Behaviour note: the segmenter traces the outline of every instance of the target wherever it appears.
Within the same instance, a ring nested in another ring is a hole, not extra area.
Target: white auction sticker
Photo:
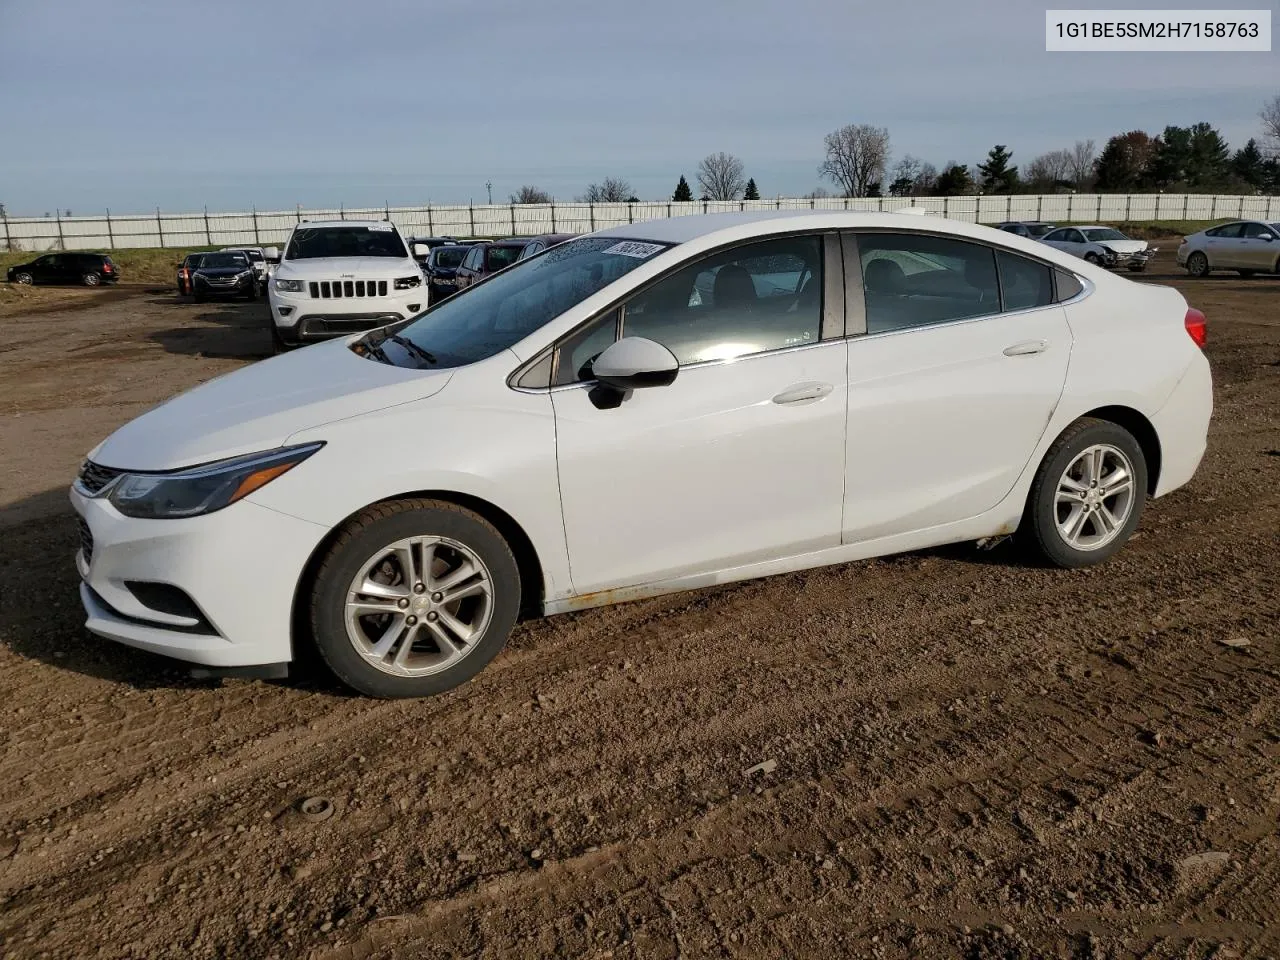
[[[644,259],[664,249],[662,245],[658,244],[630,241],[626,241],[615,244],[601,252],[615,254]]]
[[[1271,10],[1128,10],[1046,10],[1046,51],[1128,52],[1189,52],[1198,51],[1271,52]]]
[[[368,230],[373,231],[388,232],[392,231],[392,226],[390,223],[380,222],[381,223],[372,224],[367,227]]]

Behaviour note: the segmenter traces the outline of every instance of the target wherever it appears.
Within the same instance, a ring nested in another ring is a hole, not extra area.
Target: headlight
[[[236,275],[236,280],[242,280],[251,276],[253,273],[252,267]]]
[[[283,292],[296,293],[300,293],[304,292],[304,280],[277,278],[274,281],[277,290]]]
[[[422,280],[421,275],[398,278],[394,281],[394,289],[399,290],[403,290],[415,288],[421,284]]]
[[[323,443],[318,442],[233,458],[168,473],[125,473],[105,487],[98,495],[104,496],[124,515],[135,518],[158,519],[192,517],[210,513],[228,506],[286,472],[322,447]]]

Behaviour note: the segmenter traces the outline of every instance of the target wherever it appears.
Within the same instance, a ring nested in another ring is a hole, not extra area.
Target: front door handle
[[[777,404],[786,404],[807,402],[822,399],[833,391],[833,385],[828,383],[810,382],[796,384],[773,397],[772,401]]]
[[[1004,355],[1009,356],[1018,356],[1038,354],[1046,350],[1048,346],[1048,342],[1044,340],[1029,340],[1013,344],[1007,347],[1003,351]]]

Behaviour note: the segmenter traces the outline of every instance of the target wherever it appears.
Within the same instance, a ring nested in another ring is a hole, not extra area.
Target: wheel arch
[[[1159,480],[1161,464],[1161,447],[1158,434],[1150,420],[1139,411],[1131,407],[1120,405],[1109,405],[1092,409],[1082,414],[1081,418],[1089,417],[1114,423],[1132,434],[1140,447],[1147,464],[1148,478],[1148,495],[1154,495]]]
[[[336,538],[351,520],[365,510],[378,504],[408,499],[431,499],[450,503],[472,511],[491,523],[508,543],[516,560],[521,583],[521,594],[519,618],[523,620],[542,616],[545,582],[543,566],[532,540],[517,521],[503,509],[480,497],[449,490],[428,489],[407,491],[384,497],[356,509],[334,525],[311,552],[295,587],[291,613],[291,631],[295,660],[298,654],[298,641],[302,638],[310,639],[306,597],[315,579],[319,566]]]

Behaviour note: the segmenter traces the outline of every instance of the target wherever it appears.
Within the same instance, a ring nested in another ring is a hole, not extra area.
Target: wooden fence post
[[[429,202],[426,208],[428,227],[428,235],[434,236],[433,216],[431,204]]]
[[[209,219],[206,205],[204,208],[204,221],[206,229],[206,246],[212,246]]]
[[[61,219],[61,214],[60,210],[56,210],[59,244],[59,249],[66,250],[65,240],[63,234]]]
[[[474,238],[476,235],[474,212],[474,206],[473,201],[469,200],[470,237]]]
[[[511,231],[512,236],[516,236],[515,203],[509,204]]]
[[[553,234],[557,232],[556,225],[555,205],[553,200],[550,205],[551,221],[551,231]]]
[[[7,211],[0,209],[0,217],[3,221],[4,228],[5,246],[6,252],[12,252],[7,215]]]
[[[260,245],[258,221],[256,211],[256,204],[254,204],[252,214],[254,237],[254,241],[255,245]]]
[[[106,222],[109,239],[109,249],[114,250],[114,242],[113,233],[109,208],[106,209]]]
[[[594,208],[595,204],[593,202],[588,204],[589,208],[590,231],[592,232],[596,229],[595,225]]]
[[[163,229],[163,225],[160,212],[160,208],[157,206],[156,211],[156,215],[159,237],[159,245],[161,248],[165,247]]]

